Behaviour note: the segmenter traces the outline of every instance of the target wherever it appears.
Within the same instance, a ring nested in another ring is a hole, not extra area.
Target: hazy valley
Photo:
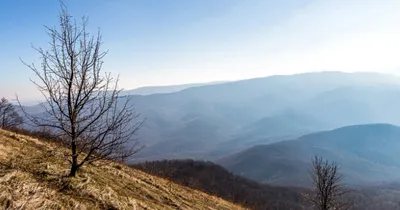
[[[140,131],[139,136],[147,146],[137,158],[149,159],[170,158],[206,158],[217,159],[221,157],[256,145],[272,143],[296,138],[314,132],[333,129],[350,125],[377,123],[400,124],[400,119],[396,111],[400,103],[399,97],[400,91],[398,78],[387,75],[382,75],[370,73],[356,73],[324,72],[285,76],[277,76],[191,88],[179,92],[146,96],[133,96],[136,108],[146,120],[144,128]]]

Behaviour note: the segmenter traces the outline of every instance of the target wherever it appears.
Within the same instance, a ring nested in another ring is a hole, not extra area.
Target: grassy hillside
[[[0,130],[0,206],[4,209],[224,209],[229,210],[242,208],[218,198],[173,183],[164,179],[155,177],[145,173],[114,162],[106,161],[99,162],[94,165],[84,166],[76,178],[69,178],[65,176],[68,172],[68,166],[64,155],[65,149],[51,142],[45,142],[26,136],[16,134],[11,132]]]

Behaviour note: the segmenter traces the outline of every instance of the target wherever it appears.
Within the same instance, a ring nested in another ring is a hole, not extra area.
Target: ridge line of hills
[[[301,136],[292,140],[287,140],[270,144],[261,145],[257,145],[231,155],[221,158],[215,162],[223,166],[232,172],[260,182],[286,186],[301,186],[306,187],[311,185],[308,170],[313,156],[317,155],[338,163],[341,168],[341,172],[345,177],[344,181],[348,184],[354,186],[364,186],[373,185],[385,182],[395,182],[399,180],[398,174],[400,173],[400,156],[398,153],[400,146],[400,127],[394,125],[381,123],[374,124],[352,125],[326,131],[321,131]]]

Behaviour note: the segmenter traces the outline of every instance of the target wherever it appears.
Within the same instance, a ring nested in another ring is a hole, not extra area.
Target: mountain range
[[[190,88],[174,93],[143,96],[132,96],[137,111],[146,119],[146,124],[138,136],[148,147],[137,156],[137,160],[184,158],[196,158],[214,160],[255,145],[271,143],[294,138],[309,133],[337,128],[349,125],[373,123],[381,123],[400,124],[400,112],[396,112],[400,104],[400,80],[395,76],[371,73],[319,72],[285,76],[275,76]]]
[[[376,123],[400,124],[400,113],[398,109],[400,105],[400,78],[392,75],[373,73],[316,72],[293,75],[274,76],[230,82],[206,84],[193,87],[186,86],[182,90],[168,93],[159,93],[147,95],[131,95],[132,102],[136,110],[146,122],[136,137],[147,147],[131,160],[131,162],[148,160],[186,158],[206,159],[214,161],[257,145],[268,144],[296,138],[306,134],[350,125]],[[31,112],[40,113],[36,107],[27,107]],[[122,96],[119,100],[125,100],[126,96]]]

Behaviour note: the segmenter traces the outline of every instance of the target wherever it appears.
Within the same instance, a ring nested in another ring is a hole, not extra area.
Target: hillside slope
[[[284,210],[289,209],[294,209],[298,210],[305,209],[309,209],[310,207],[303,198],[302,194],[305,190],[300,188],[279,187],[261,184],[233,174],[222,167],[211,162],[188,160],[164,160],[162,161],[153,161],[132,165],[132,167],[142,170],[148,173],[168,179],[178,184],[202,191],[208,194],[217,196],[224,199],[255,210],[276,209]]]
[[[242,208],[218,198],[173,183],[164,179],[158,178],[120,164],[108,161],[104,161],[83,168],[75,179],[64,176],[68,173],[68,166],[64,155],[65,149],[53,143],[45,142],[26,136],[16,134],[11,132],[0,130],[0,206],[4,209],[228,209],[242,209]]]
[[[281,187],[262,184],[232,174],[228,172],[220,166],[210,162],[187,160],[165,160],[163,161],[154,161],[133,165],[133,167],[147,172],[151,174],[166,178],[176,183],[214,195],[236,203],[254,210],[293,210],[310,209],[310,205],[302,196],[310,192],[305,188]],[[385,184],[376,186],[356,188],[351,189],[348,198],[353,204],[352,210],[400,210],[400,204],[399,200],[400,194],[400,183],[387,183]]]

